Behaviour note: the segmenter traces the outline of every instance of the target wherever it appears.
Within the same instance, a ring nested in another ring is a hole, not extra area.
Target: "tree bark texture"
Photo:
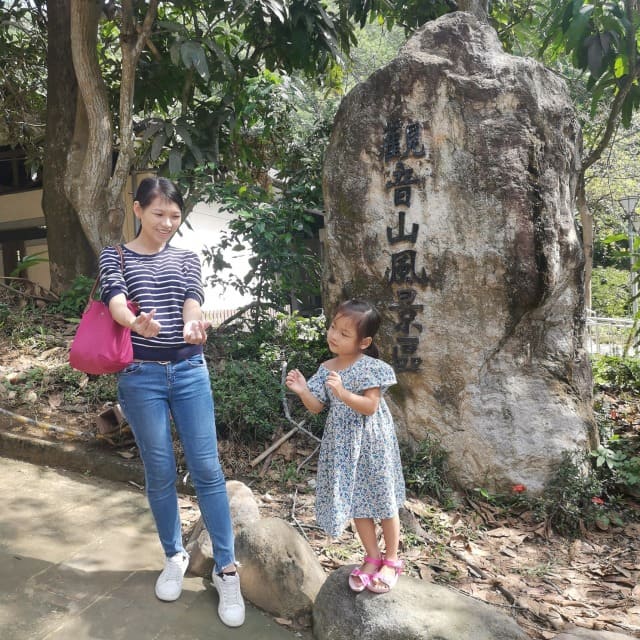
[[[588,206],[585,190],[584,170],[579,175],[576,198],[577,206],[580,217],[582,229],[582,242],[585,261],[584,272],[584,305],[588,312],[592,309],[592,281],[593,259],[594,229],[593,215]]]
[[[64,184],[67,167],[67,156],[71,147],[76,111],[77,85],[71,57],[70,28],[70,0],[48,0],[48,18],[49,30],[47,55],[48,59],[47,114],[45,145],[45,156],[47,160],[44,166],[42,206],[47,225],[47,237],[52,291],[59,293],[68,287],[78,274],[92,274],[95,270],[95,255],[87,239],[74,209],[65,192]]]
[[[94,252],[98,254],[103,245],[120,239],[110,237],[106,221],[106,192],[111,173],[113,137],[111,116],[108,102],[107,91],[102,78],[97,57],[97,31],[101,7],[100,0],[71,0],[71,42],[72,58],[79,91],[73,144],[65,184],[66,190]]]
[[[136,68],[145,43],[150,34],[157,12],[157,0],[151,0],[143,23],[139,28],[134,19],[132,0],[123,0],[122,5],[121,43],[122,67],[120,90],[119,119],[119,142],[118,155],[114,171],[110,181],[107,193],[107,217],[109,236],[115,238],[120,236],[125,216],[124,193],[127,179],[131,170],[135,157],[133,122],[133,110]]]

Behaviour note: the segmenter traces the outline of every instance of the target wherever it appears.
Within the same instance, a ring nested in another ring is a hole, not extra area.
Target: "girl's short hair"
[[[341,316],[347,317],[353,319],[356,328],[357,336],[359,340],[369,337],[373,338],[376,334],[381,324],[381,316],[375,307],[366,300],[354,298],[343,302],[339,305],[334,315],[334,318]],[[366,354],[376,358],[379,356],[378,349],[373,343],[365,350]]]
[[[181,212],[184,212],[184,202],[181,194],[176,185],[170,180],[163,177],[154,176],[148,177],[142,180],[137,188],[134,200],[138,202],[142,208],[148,207],[156,197],[161,197],[173,202],[179,206]]]

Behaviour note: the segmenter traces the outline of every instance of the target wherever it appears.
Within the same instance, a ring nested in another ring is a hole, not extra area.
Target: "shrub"
[[[247,360],[229,360],[211,376],[216,412],[216,419],[221,436],[236,440],[246,442],[256,441],[261,442],[267,441],[284,420],[280,401],[281,397],[280,376],[264,363]]]
[[[403,471],[407,488],[420,497],[428,495],[437,499],[446,507],[451,504],[452,490],[448,478],[448,455],[437,438],[428,434],[426,438],[413,447],[408,445],[403,446],[401,451],[403,463]]]
[[[592,363],[593,378],[594,384],[623,391],[640,391],[640,359],[631,357],[592,355],[591,359]]]
[[[582,533],[583,528],[593,526],[603,513],[600,497],[604,489],[598,478],[591,472],[586,455],[574,452],[565,451],[555,472],[547,483],[542,494],[533,501],[532,507],[537,517],[547,522],[558,534],[572,538],[576,537]]]
[[[80,275],[75,278],[72,283],[70,288],[61,293],[59,301],[52,306],[52,310],[65,316],[76,317],[81,315],[88,302],[89,295],[94,284],[94,280],[84,275]]]
[[[214,334],[208,343],[207,350],[210,362],[214,363],[212,379],[217,420],[219,424],[221,435],[246,442],[268,440],[278,427],[289,425],[284,414],[282,402],[285,390],[281,383],[283,361],[287,363],[287,369],[299,368],[307,377],[314,373],[320,362],[327,359],[329,354],[325,340],[324,317],[305,318],[297,314],[291,316],[280,314],[261,323],[257,330],[247,331],[242,324],[235,326],[232,331]],[[291,414],[295,420],[306,419],[305,428],[318,433],[325,418],[310,415],[298,401],[292,401]]]
[[[607,317],[627,317],[631,315],[631,299],[629,281],[629,271],[618,269],[614,267],[594,267],[592,275],[592,306],[597,315]]]

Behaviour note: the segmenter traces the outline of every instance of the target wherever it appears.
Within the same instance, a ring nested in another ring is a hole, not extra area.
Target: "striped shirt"
[[[99,261],[99,271],[102,301],[106,304],[115,296],[122,293],[130,301],[137,303],[140,311],[149,312],[156,309],[154,318],[162,327],[157,337],[146,338],[132,331],[134,359],[162,361],[172,361],[181,360],[202,352],[202,345],[186,344],[183,335],[183,309],[185,300],[190,298],[202,305],[204,298],[199,257],[192,251],[176,248],[168,244],[159,253],[148,255],[139,254],[123,246],[124,260],[124,275],[121,269],[120,255],[115,247],[109,246],[102,250]]]

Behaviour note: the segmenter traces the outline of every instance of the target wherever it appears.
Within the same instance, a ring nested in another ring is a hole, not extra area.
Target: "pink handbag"
[[[89,298],[89,302],[84,311],[69,352],[69,363],[75,369],[91,374],[115,373],[125,368],[133,359],[133,350],[131,340],[131,330],[114,321],[107,306],[99,300],[94,299],[95,291],[99,283],[99,276],[93,285]],[[124,273],[124,257],[120,245],[116,246],[121,258],[121,267]],[[137,306],[128,300],[127,305],[133,313],[137,313]]]

